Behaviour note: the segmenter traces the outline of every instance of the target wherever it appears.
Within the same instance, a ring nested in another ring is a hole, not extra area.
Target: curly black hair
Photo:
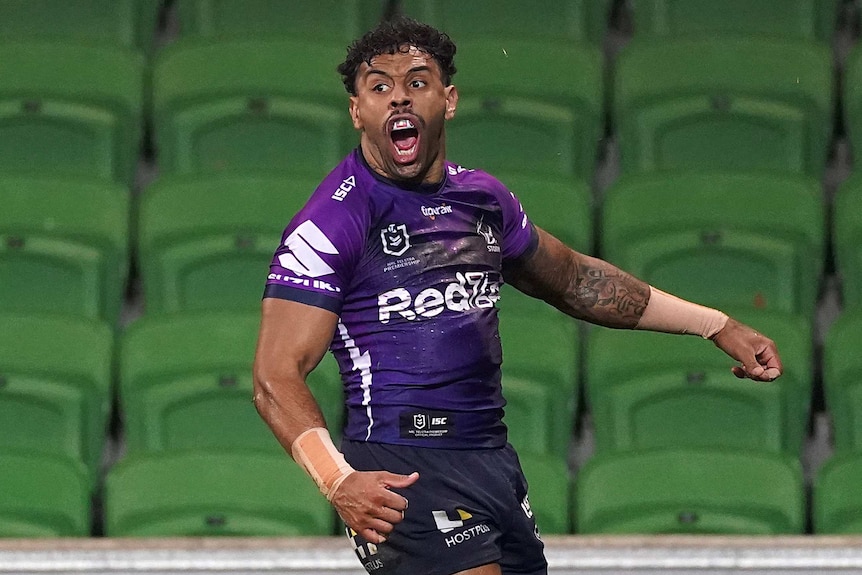
[[[363,62],[370,64],[373,58],[381,54],[393,54],[406,51],[413,46],[433,57],[440,66],[444,85],[449,85],[456,70],[454,63],[456,47],[448,35],[428,25],[409,18],[401,16],[389,21],[383,21],[349,46],[346,59],[337,69],[341,76],[346,89],[351,95],[356,95],[355,81],[359,68]]]

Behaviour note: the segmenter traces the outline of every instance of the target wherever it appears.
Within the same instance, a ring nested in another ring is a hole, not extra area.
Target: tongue
[[[406,135],[400,136],[395,136],[392,141],[399,150],[408,150],[413,147],[416,143],[416,136],[410,136]]]
[[[416,144],[417,138],[415,132],[407,130],[403,131],[399,131],[393,135],[393,142],[397,149],[404,151],[411,148]]]

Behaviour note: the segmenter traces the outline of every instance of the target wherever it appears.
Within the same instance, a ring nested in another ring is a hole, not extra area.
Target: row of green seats
[[[707,39],[630,43],[620,54],[607,89],[601,52],[596,46],[562,45],[543,40],[509,40],[502,49],[498,40],[479,39],[461,42],[458,54],[460,101],[457,117],[448,124],[449,157],[467,167],[564,175],[590,180],[605,132],[604,115],[607,107],[619,139],[622,173],[688,169],[773,170],[821,176],[831,142],[834,104],[832,54],[827,46],[761,38],[739,40]],[[93,177],[131,185],[135,175],[145,117],[151,118],[159,170],[166,175],[245,171],[324,173],[357,143],[346,109],[347,96],[333,68],[344,56],[343,46],[305,40],[236,40],[217,42],[192,38],[180,40],[160,50],[153,63],[151,82],[143,82],[149,68],[137,53],[92,45],[0,43],[0,103],[5,111],[0,121],[0,171],[8,173],[50,173]],[[846,82],[847,129],[855,141],[861,100],[854,92],[859,82]],[[848,63],[848,81],[862,73],[859,55]]]
[[[6,209],[0,212],[0,268],[5,279],[0,283],[0,310],[68,312],[116,323],[124,301],[132,250],[137,254],[147,314],[222,308],[256,308],[282,230],[318,184],[317,176],[253,176],[225,175],[204,177],[163,177],[147,188],[132,211],[127,190],[117,185],[51,178],[0,177],[0,197]],[[560,177],[497,174],[519,197],[535,223],[581,252],[596,253],[648,282],[680,296],[720,308],[772,310],[812,318],[818,298],[829,237],[818,183],[808,177],[773,174],[727,174],[710,172],[623,177],[606,191],[597,221],[599,250],[593,247],[593,209],[589,186]],[[858,238],[862,231],[851,207],[862,200],[862,179],[850,178],[838,195],[834,243],[847,306],[857,302],[861,283]],[[748,208],[754,200],[770,206],[770,218]]]
[[[483,35],[501,38],[543,38],[582,43],[600,43],[606,33],[615,2],[611,0],[545,0],[526,2],[522,0],[400,0],[388,3],[381,0],[321,0],[314,2],[273,0],[70,0],[60,3],[50,0],[6,0],[0,7],[0,37],[29,40],[35,39],[98,42],[152,51],[160,10],[175,8],[181,36],[220,39],[255,36],[294,36],[322,38],[345,43],[357,37],[390,12],[404,14],[439,27],[457,40]],[[811,41],[828,41],[835,30],[841,0],[762,0],[755,5],[743,0],[636,0],[627,5],[620,1],[616,9],[629,9],[635,36],[664,38],[696,35],[741,35],[779,37]]]
[[[721,353],[698,339],[594,329],[587,340],[585,360],[586,389],[595,428],[596,453],[578,473],[572,496],[566,454],[572,436],[577,395],[577,336],[572,322],[553,311],[512,299],[500,311],[505,360],[503,385],[508,401],[505,419],[533,487],[532,502],[546,532],[610,532],[799,533],[800,472],[799,457],[810,403],[811,356],[805,321],[766,312],[733,315],[773,335],[785,355],[785,376],[773,385],[734,380]],[[117,535],[331,533],[332,516],[318,532],[297,519],[289,529],[284,518],[276,531],[238,518],[263,487],[250,487],[244,470],[222,471],[222,466],[242,458],[278,470],[272,482],[286,489],[277,504],[317,507],[322,514],[329,509],[322,497],[295,499],[292,494],[314,487],[280,449],[251,405],[251,365],[258,318],[256,312],[209,313],[140,318],[119,339],[119,388],[126,449],[124,457],[106,473],[107,534]],[[92,493],[99,478],[99,456],[104,441],[109,397],[112,335],[104,325],[80,319],[5,314],[0,358],[2,430],[1,460],[33,459],[4,468],[4,485],[13,485],[0,496],[0,514],[16,514],[16,521],[2,522],[6,534],[87,534],[70,528],[45,527],[45,513],[22,514],[22,505],[51,505],[60,525],[87,525],[64,514],[88,497],[70,492]],[[833,414],[838,455],[821,470],[814,493],[833,509],[816,511],[825,532],[853,532],[854,482],[859,476],[860,417],[854,410],[861,371],[853,351],[862,339],[862,314],[844,315],[829,333],[825,350],[827,401]],[[328,355],[309,380],[333,430],[341,425],[339,369]],[[21,481],[19,473],[37,473],[32,466],[68,477],[63,489],[47,499],[32,494],[46,483]],[[772,486],[768,498],[755,485]]]

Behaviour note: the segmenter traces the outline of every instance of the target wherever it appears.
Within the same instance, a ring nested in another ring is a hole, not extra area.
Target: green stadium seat
[[[842,303],[845,309],[858,309],[862,303],[862,228],[858,215],[862,209],[862,177],[854,174],[842,184],[834,199],[833,214],[833,235],[835,263],[842,287]]]
[[[334,531],[334,514],[328,503],[302,469],[285,454],[241,451],[198,450],[129,456],[119,461],[108,473],[105,486],[106,534],[113,537],[260,536],[332,535]]]
[[[507,375],[505,370],[502,378],[503,394],[506,400],[504,422],[508,429],[508,441],[522,454],[553,455],[557,457],[566,457],[573,436],[576,399],[576,391],[568,389],[568,393],[537,377],[531,378]]]
[[[857,162],[862,150],[862,46],[857,44],[848,55],[844,65],[843,80],[843,121],[849,140]]]
[[[736,378],[729,369],[736,363],[711,343],[695,336],[678,336],[649,332],[630,332],[594,327],[589,334],[585,358],[587,395],[591,409],[596,453],[646,450],[654,448],[722,447],[731,449],[782,452],[799,457],[807,434],[812,390],[812,358],[811,323],[800,317],[762,311],[729,314],[774,339],[782,358],[785,373],[776,383],[756,383]]]
[[[862,451],[862,363],[859,356],[859,350],[862,343],[862,317],[858,309],[844,311],[829,328],[823,346],[823,379],[825,400],[832,420],[832,436],[835,450],[841,453]]]
[[[282,449],[252,403],[253,392],[252,369],[260,317],[259,312],[211,312],[142,317],[130,326],[123,337],[120,365],[120,388],[125,426],[125,442],[129,453],[228,448],[283,453]],[[320,403],[329,427],[336,437],[341,429],[343,402],[339,368],[329,352],[318,367],[309,375],[308,384]]]
[[[382,0],[318,0],[311,2],[276,0],[177,0],[177,6],[182,36],[205,38],[216,40],[248,38],[304,38],[317,41],[332,41],[345,46],[375,25],[382,16],[384,7]]]
[[[101,318],[112,324],[116,322],[121,307],[127,275],[128,261],[129,191],[117,184],[72,178],[37,178],[9,176],[0,178],[0,291],[0,310],[36,313],[61,313],[96,319]]]
[[[101,322],[62,316],[44,316],[5,313],[0,315],[0,408],[0,452],[15,451],[64,457],[82,464],[88,471],[91,484],[95,486],[105,441],[110,407],[113,345],[113,332]],[[5,490],[5,481],[0,480]]]
[[[207,177],[162,178],[149,187],[140,200],[138,242],[140,265],[147,314],[187,311],[226,309],[258,310],[270,264],[283,230],[321,181],[315,176],[296,176],[282,177],[223,175]]]
[[[52,538],[86,536],[90,535],[90,493],[91,485],[82,463],[63,457],[31,453],[17,453],[0,449],[0,538]]]
[[[565,459],[572,438],[579,390],[578,373],[580,348],[577,326],[574,320],[545,304],[505,290],[501,302],[499,331],[503,350],[502,385],[506,404],[504,421],[509,429],[509,441],[522,453],[552,454]]]
[[[55,0],[3,0],[0,4],[0,37],[5,41],[30,41],[34,40],[67,43],[103,44],[149,52],[153,46],[158,14],[162,0],[66,0],[59,2]]]
[[[215,41],[184,39],[165,47],[157,56],[153,72],[154,131],[160,168],[164,174],[200,174],[218,172],[312,172],[321,178],[357,143],[347,108],[348,96],[334,68],[344,59],[344,47],[339,43],[325,44],[302,40],[255,40]]]
[[[521,0],[399,0],[401,13],[434,26],[450,35],[459,46],[462,41],[479,37],[492,37],[508,41],[514,39],[545,39],[568,43],[577,42],[600,44],[604,37],[608,24],[611,0],[532,0],[528,2]]]
[[[503,47],[499,40],[477,40],[459,42],[457,60],[458,73],[452,82],[457,85],[460,97],[455,117],[447,123],[447,158],[466,167],[498,172],[562,175],[591,181],[600,142],[603,136],[603,78],[601,54],[597,47],[572,45],[541,40],[507,40]]]
[[[571,532],[570,521],[570,503],[571,481],[566,459],[555,455],[541,455],[519,452],[519,459],[526,478],[530,487],[529,492],[529,501],[532,512],[536,515],[537,524],[542,534],[565,534]]]
[[[632,41],[619,54],[614,75],[613,113],[619,138],[621,170],[625,173],[686,169],[701,170],[758,170],[803,173],[818,178],[822,175],[831,138],[833,110],[833,57],[829,45],[759,38],[702,38],[661,41]]]
[[[676,38],[688,36],[747,36],[781,38],[805,41],[830,41],[835,29],[840,0],[760,0],[753,2],[746,0],[723,0],[719,2],[711,0],[635,0],[630,3],[634,26],[634,35],[638,38]]]
[[[759,535],[802,534],[805,521],[805,499],[801,466],[798,460],[783,455],[741,451],[670,449],[614,454],[595,455],[580,469],[575,488],[575,512],[576,532],[584,534],[676,534]]]
[[[823,274],[825,253],[824,209],[819,184],[816,180],[790,174],[750,174],[701,172],[633,175],[619,180],[605,193],[602,223],[602,253],[604,258],[649,283],[681,297],[716,307],[749,308],[778,311],[812,318]],[[769,207],[768,216],[754,208],[754,204]]]
[[[134,50],[96,45],[2,42],[0,46],[0,173],[35,176],[56,175],[64,177],[77,176],[112,180],[131,185],[137,164],[142,121],[143,81],[143,57]]]
[[[828,459],[818,471],[814,482],[812,498],[812,520],[814,533],[820,535],[857,535],[862,533],[862,502],[859,486],[862,481],[862,455],[858,450],[834,455]]]
[[[583,253],[592,253],[593,236],[593,207],[592,192],[588,181],[550,174],[532,173],[510,173],[496,170],[493,175],[506,185],[520,200],[526,212],[534,224],[549,232],[569,246]]]

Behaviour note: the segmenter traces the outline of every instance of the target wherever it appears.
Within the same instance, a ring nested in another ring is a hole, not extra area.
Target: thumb
[[[386,473],[383,478],[383,482],[387,487],[404,488],[414,484],[419,478],[419,472],[414,472],[407,476],[390,473]]]

